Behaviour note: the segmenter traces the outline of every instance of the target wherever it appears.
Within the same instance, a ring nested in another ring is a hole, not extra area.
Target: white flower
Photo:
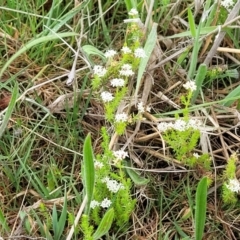
[[[134,55],[135,57],[139,58],[143,58],[147,57],[147,56],[144,49],[142,48],[137,48],[136,50],[135,48]]]
[[[147,112],[151,112],[151,107],[149,106],[147,106],[146,109]]]
[[[125,64],[123,65],[122,66],[120,72],[119,70],[120,75],[127,76],[131,76],[135,73],[132,71],[132,66],[129,64]]]
[[[94,163],[94,167],[100,169],[104,166],[103,163],[99,162],[100,161],[95,161]]]
[[[138,110],[140,113],[144,113],[145,110],[144,109],[143,102],[139,102],[137,105]]]
[[[118,53],[114,50],[108,50],[104,55],[106,56],[104,57],[110,58],[117,54]]]
[[[113,154],[116,159],[121,160],[126,159],[124,158],[128,157],[128,153],[123,150],[117,150],[119,151],[114,151]]]
[[[121,114],[116,114],[115,119],[116,122],[126,122],[128,119],[128,115],[125,113],[119,113]]]
[[[160,132],[164,132],[172,128],[173,124],[172,123],[162,122],[160,123],[159,123],[157,127]]]
[[[121,50],[124,54],[131,53],[131,49],[129,47],[125,46],[124,47],[123,46]]]
[[[200,156],[198,153],[193,153],[193,156],[198,159]]]
[[[138,15],[138,11],[134,8],[132,8],[128,14],[131,16],[133,16]]]
[[[201,121],[194,119],[190,119],[187,124],[188,129],[189,128],[191,128],[196,129],[194,130],[200,129],[201,124],[202,126]]]
[[[183,84],[183,86],[186,90],[195,91],[197,87],[196,86],[195,82],[193,81],[188,81],[187,83]]]
[[[100,206],[100,203],[98,201],[94,200],[92,200],[90,204],[90,208],[94,209],[96,207]]]
[[[230,8],[235,4],[233,0],[222,0],[221,3],[221,5],[227,9],[228,11],[229,9]]]
[[[109,208],[112,202],[110,202],[112,201],[106,198],[101,202],[100,206],[103,208]]]
[[[113,100],[114,98],[112,95],[112,93],[106,91],[101,93],[101,97],[104,103],[105,102],[109,102]]]
[[[114,87],[123,87],[125,82],[124,79],[120,78],[114,78],[116,79],[112,79],[111,82],[111,86]]]
[[[102,77],[106,74],[107,71],[105,67],[104,69],[104,67],[99,65],[95,65],[93,69],[95,75],[99,75],[97,76]]]
[[[225,186],[233,192],[239,192],[240,190],[240,184],[238,180],[236,179],[230,179],[229,182],[229,184],[225,184],[227,185]]]
[[[174,124],[173,127],[175,130],[183,131],[187,129],[187,125],[186,121],[185,121],[181,119],[177,119]]]
[[[109,190],[110,191],[114,193],[117,193],[119,190],[124,188],[123,184],[119,183],[115,180],[112,180],[107,177],[103,179],[102,182],[105,183],[106,183],[107,187]]]

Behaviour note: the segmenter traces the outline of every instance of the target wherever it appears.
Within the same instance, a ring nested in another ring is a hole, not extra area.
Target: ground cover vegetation
[[[152,0],[144,1],[132,0],[106,1],[96,0],[80,1],[48,0],[25,1],[3,0],[0,5],[0,112],[0,239],[47,239],[58,240],[83,239],[87,240],[98,239],[240,239],[239,158],[239,107],[240,89],[239,85],[240,41],[239,20],[240,0],[174,1],[169,0],[157,1]]]

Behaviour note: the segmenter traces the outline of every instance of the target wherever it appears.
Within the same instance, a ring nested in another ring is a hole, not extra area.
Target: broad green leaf
[[[14,87],[12,92],[12,96],[9,104],[5,114],[2,122],[0,126],[0,138],[1,138],[7,126],[9,120],[14,109],[16,102],[16,101],[18,97],[18,84],[16,83]]]
[[[204,231],[206,217],[207,199],[207,178],[205,177],[203,178],[202,178],[197,187],[196,197],[196,201],[195,220],[195,240],[202,240],[203,235]]]
[[[84,142],[83,151],[83,178],[84,188],[86,192],[87,197],[87,201],[86,208],[85,210],[87,214],[89,213],[90,205],[92,199],[94,187],[95,179],[94,159],[91,141],[91,137],[90,134],[88,134]]]
[[[140,186],[142,185],[146,185],[150,180],[140,176],[139,173],[136,173],[138,172],[130,168],[131,166],[129,162],[125,162],[126,167],[127,165],[126,172],[127,172],[129,176],[135,184]]]
[[[93,236],[93,239],[96,240],[100,238],[106,234],[109,230],[111,227],[114,217],[114,212],[113,208],[110,208],[105,214],[103,217],[103,218],[100,223],[96,231]]]
[[[153,50],[156,44],[157,38],[157,23],[154,23],[152,27],[152,29],[147,39],[144,49],[148,57],[142,58],[140,63],[138,72],[137,81],[135,92],[135,98],[137,97],[141,82],[143,74],[145,70],[150,57]]]
[[[99,56],[100,57],[105,61],[106,61],[106,57],[105,57],[103,52],[99,50],[95,47],[91,45],[84,45],[82,48],[85,53],[86,53],[88,57],[91,55]]]

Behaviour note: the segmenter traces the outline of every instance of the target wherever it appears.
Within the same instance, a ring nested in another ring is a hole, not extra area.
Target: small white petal
[[[140,113],[144,113],[145,110],[144,109],[143,102],[139,102],[137,105],[138,110]]]

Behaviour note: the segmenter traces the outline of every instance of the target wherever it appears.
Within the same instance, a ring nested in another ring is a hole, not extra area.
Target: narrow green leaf
[[[57,238],[58,232],[58,221],[57,212],[56,205],[54,204],[52,212],[52,220],[53,230],[54,236],[54,240],[55,240],[59,239]]]
[[[5,218],[3,213],[1,209],[0,210],[0,225],[3,227],[1,229],[5,230],[6,232],[10,232],[11,230],[7,223],[6,218]]]
[[[64,38],[66,37],[77,36],[77,34],[72,32],[67,32],[63,33],[59,33],[56,35],[54,34],[42,37],[35,39],[34,39],[30,41],[15,53],[5,64],[0,71],[0,78],[4,72],[13,61],[22,54],[34,46],[44,42],[51,41],[58,39],[60,38],[58,37]]]
[[[61,237],[64,231],[67,218],[67,193],[65,190],[65,195],[64,202],[61,214],[59,219],[58,232],[58,236],[59,238],[57,239],[61,239]]]
[[[144,49],[147,55],[147,57],[141,59],[141,60],[138,71],[137,82],[135,92],[135,98],[137,97],[141,82],[143,74],[145,70],[150,57],[153,50],[156,44],[157,38],[157,23],[153,23],[153,25],[150,33],[147,39]]]
[[[205,78],[207,71],[207,65],[205,64],[201,64],[198,69],[197,74],[195,80],[195,81],[197,88],[193,93],[192,100],[191,98],[191,103],[194,104],[196,99],[198,95],[200,90],[201,90],[203,81]]]
[[[204,229],[206,217],[207,198],[207,179],[205,176],[199,183],[197,188],[196,197],[196,201],[195,220],[195,240],[202,240]]]
[[[150,180],[140,176],[139,173],[138,173],[134,170],[128,167],[131,167],[131,164],[128,162],[123,163],[127,166],[126,171],[127,172],[129,176],[135,184],[139,186],[146,185]]]
[[[235,102],[238,96],[239,98],[240,94],[240,86],[237,87],[233,90],[223,99],[224,101],[223,105],[227,107],[231,106],[234,102],[234,100]]]
[[[194,37],[195,39],[196,35],[196,27],[193,14],[192,13],[190,8],[188,8],[188,21],[192,37]]]
[[[210,27],[205,27],[201,28],[200,33],[200,35],[204,35],[216,32],[218,28],[217,26],[208,26]],[[190,37],[192,36],[192,32],[190,31],[187,31],[183,32],[176,34],[166,37],[168,39],[175,38]]]
[[[52,219],[53,227],[54,236],[54,240],[60,240],[62,237],[63,231],[64,233],[64,228],[66,223],[67,217],[67,204],[66,191],[65,194],[64,203],[59,220],[58,219],[57,210],[55,204],[53,207]]]
[[[0,138],[1,138],[7,126],[9,120],[14,109],[16,101],[18,97],[18,84],[16,83],[14,87],[12,92],[12,96],[9,104],[5,114],[2,122],[0,126]]]
[[[89,213],[90,205],[90,203],[92,199],[94,187],[95,179],[94,159],[92,147],[90,134],[88,134],[84,142],[83,151],[83,177],[84,187],[86,192],[87,198],[87,203],[86,208],[85,210],[87,214]]]
[[[113,208],[110,208],[105,214],[103,217],[103,218],[100,223],[96,231],[93,236],[93,239],[96,240],[100,238],[106,234],[109,230],[111,227],[114,217],[114,212]]]

